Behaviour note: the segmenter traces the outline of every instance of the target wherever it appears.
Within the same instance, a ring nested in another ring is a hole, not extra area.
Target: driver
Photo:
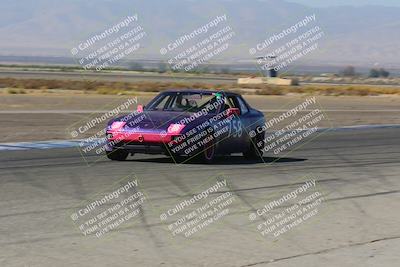
[[[178,97],[176,103],[176,107],[182,109],[187,110],[192,108],[197,107],[197,102],[195,100],[191,100],[187,98],[185,98],[181,95],[179,96]]]

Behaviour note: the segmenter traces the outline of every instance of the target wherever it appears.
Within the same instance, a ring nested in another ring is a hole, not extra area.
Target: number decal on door
[[[233,119],[231,122],[231,133],[232,137],[236,138],[240,138],[242,135],[242,128],[241,121],[237,119]]]

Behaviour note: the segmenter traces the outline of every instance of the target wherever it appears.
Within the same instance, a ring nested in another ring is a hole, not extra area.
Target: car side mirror
[[[227,111],[227,116],[229,116],[233,114],[237,116],[241,115],[240,114],[240,109],[238,108],[229,108]]]
[[[143,112],[144,108],[144,106],[140,104],[137,106],[137,112],[139,112],[139,113]]]

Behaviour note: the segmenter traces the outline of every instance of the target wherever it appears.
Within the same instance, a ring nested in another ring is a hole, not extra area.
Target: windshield
[[[147,106],[146,110],[159,110],[166,111],[189,112],[197,112],[214,103],[222,96],[217,93],[213,94],[195,93],[189,92],[191,93],[186,92],[182,93],[178,92],[177,93],[163,94],[160,95],[155,99]],[[214,109],[210,109],[210,113],[216,113],[216,108],[212,108]]]

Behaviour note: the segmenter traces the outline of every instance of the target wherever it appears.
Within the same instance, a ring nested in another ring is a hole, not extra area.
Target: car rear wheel
[[[243,152],[243,156],[247,159],[252,159],[252,160],[261,158],[263,155],[263,151],[265,143],[264,142],[264,134],[258,134],[250,140],[250,144],[248,149],[247,150]]]
[[[122,161],[126,160],[126,159],[129,154],[129,152],[125,150],[120,149],[116,149],[114,150],[105,152],[107,153],[107,157],[112,160],[118,161]]]

